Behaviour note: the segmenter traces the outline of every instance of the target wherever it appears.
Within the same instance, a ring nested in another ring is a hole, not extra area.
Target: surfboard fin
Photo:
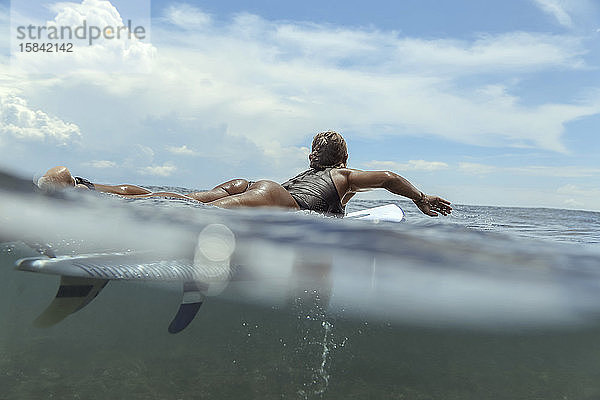
[[[34,322],[34,325],[38,327],[50,327],[61,321],[69,315],[81,309],[91,302],[107,284],[109,280],[99,279],[77,278],[61,276],[60,286],[55,298],[51,303]]]
[[[168,333],[175,334],[180,332],[188,326],[195,317],[200,308],[204,302],[205,296],[202,292],[208,290],[208,285],[198,282],[185,282],[183,286],[183,297],[177,313],[171,322],[168,328]]]

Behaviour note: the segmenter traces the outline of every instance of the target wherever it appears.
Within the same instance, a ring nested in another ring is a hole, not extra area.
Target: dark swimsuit
[[[345,208],[342,204],[337,190],[331,176],[331,168],[327,168],[323,170],[310,169],[302,173],[282,184],[294,199],[302,210],[311,210],[317,212],[343,217],[345,213]]]
[[[95,187],[93,183],[83,178],[79,177],[74,177],[76,185],[82,184],[83,185],[87,187],[87,188],[91,190],[95,190]]]

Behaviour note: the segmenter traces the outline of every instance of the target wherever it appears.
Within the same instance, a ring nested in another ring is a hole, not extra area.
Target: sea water
[[[261,210],[224,211],[186,202],[162,199],[124,200],[111,197],[73,193],[48,198],[35,194],[4,175],[0,189],[0,295],[0,399],[246,399],[600,399],[600,212],[456,205],[451,217],[433,219],[422,215],[409,201],[395,201],[407,214],[406,222],[399,224],[339,220],[312,215]],[[99,251],[137,250],[143,246],[177,253],[192,251],[199,233],[205,226],[216,223],[229,227],[237,239],[233,262],[246,265],[256,275],[247,282],[232,282],[207,299],[194,321],[182,332],[172,336],[166,329],[181,301],[180,284],[112,281],[92,303],[50,329],[35,328],[32,323],[55,295],[59,277],[14,270],[14,263],[19,258],[39,255],[18,239],[47,240],[58,254],[78,254]],[[349,211],[391,203],[387,201],[351,201]]]

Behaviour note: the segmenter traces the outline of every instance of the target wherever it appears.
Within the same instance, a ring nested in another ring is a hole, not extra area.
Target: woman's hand
[[[450,202],[437,196],[432,196],[421,193],[421,197],[418,199],[413,201],[421,211],[425,214],[433,217],[438,215],[438,213],[444,216],[449,215],[452,211],[452,207],[450,206]]]

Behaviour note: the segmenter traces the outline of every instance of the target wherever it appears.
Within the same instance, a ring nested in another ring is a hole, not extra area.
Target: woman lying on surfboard
[[[176,193],[162,192],[153,193],[146,189],[132,185],[118,185],[114,186],[92,183],[82,178],[72,176],[67,167],[54,167],[38,180],[38,185],[42,188],[71,187],[94,190],[130,197],[172,197],[198,201],[223,208],[248,207],[274,207],[309,210],[331,215],[344,216],[345,205],[358,192],[382,187],[390,192],[411,199],[423,213],[430,216],[447,215],[451,213],[452,209],[448,201],[436,196],[427,195],[417,189],[406,179],[390,171],[364,171],[347,168],[346,164],[348,156],[346,142],[338,132],[328,131],[319,133],[313,138],[312,151],[309,155],[310,168],[293,178],[282,184],[267,180],[261,180],[254,182],[243,179],[235,179],[224,183],[208,191],[191,193],[186,195]]]

